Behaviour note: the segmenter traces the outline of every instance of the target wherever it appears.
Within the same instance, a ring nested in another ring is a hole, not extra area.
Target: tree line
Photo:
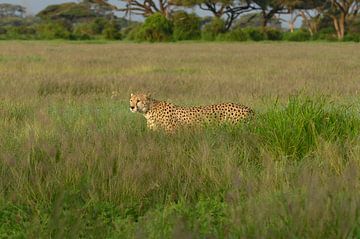
[[[0,38],[14,38],[18,37],[48,39],[55,38],[78,39],[89,39],[101,36],[108,39],[121,39],[158,41],[177,40],[194,40],[198,39],[211,40],[292,40],[326,39],[331,40],[360,40],[360,21],[358,13],[360,9],[360,0],[119,0],[121,7],[111,4],[106,0],[84,0],[77,3],[73,2],[48,6],[33,17],[27,17],[25,8],[19,5],[5,4],[0,4]],[[200,17],[194,13],[199,9],[208,12],[209,17]],[[134,15],[142,15],[145,19],[144,23],[132,21]],[[295,29],[295,22],[301,18],[302,25],[300,29]],[[288,30],[280,29],[283,24],[288,26]]]

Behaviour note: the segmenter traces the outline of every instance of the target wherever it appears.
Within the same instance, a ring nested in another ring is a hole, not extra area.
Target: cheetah
[[[157,130],[161,129],[167,132],[174,132],[180,127],[195,125],[207,122],[226,123],[235,124],[242,120],[246,119],[254,114],[253,110],[248,107],[242,105],[231,103],[224,103],[212,105],[191,107],[184,107],[175,105],[167,102],[154,99],[148,94],[131,94],[130,99],[130,111],[140,113],[144,115],[147,121],[147,127],[152,130]]]

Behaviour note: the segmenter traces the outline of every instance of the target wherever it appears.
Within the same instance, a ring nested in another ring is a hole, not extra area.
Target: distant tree
[[[109,3],[108,0],[83,0],[82,3],[85,4],[89,5],[92,10],[94,11],[97,16],[108,16],[112,17],[115,10],[116,12],[118,9],[117,7]]]
[[[226,30],[225,25],[225,21],[224,23],[223,19],[214,17],[211,22],[210,22],[205,25],[204,26],[202,32],[202,38],[205,40],[215,40],[218,35],[225,33]]]
[[[353,33],[360,34],[360,15],[358,14],[357,16],[353,17],[349,20],[349,25],[348,23],[347,28],[348,32]]]
[[[105,39],[112,40],[120,40],[122,37],[120,30],[121,30],[121,26],[114,20],[110,20],[106,25],[104,29],[103,34],[105,38]]]
[[[276,14],[286,14],[290,13],[286,5],[287,2],[284,0],[253,0],[254,3],[259,6],[261,14],[263,19],[262,26],[263,27],[265,28],[268,24],[270,20],[274,18]]]
[[[345,35],[346,25],[351,17],[355,17],[358,13],[360,9],[360,1],[358,0],[327,0],[324,6],[323,10],[324,14],[330,16],[333,21],[334,27],[336,31],[338,39],[343,39]]]
[[[174,40],[184,40],[199,39],[201,35],[200,26],[201,22],[199,17],[195,14],[190,14],[184,11],[177,11],[179,12],[175,12],[172,16],[173,28],[173,36]]]
[[[263,16],[258,12],[254,13],[249,13],[242,16],[234,22],[234,27],[246,28],[244,27],[252,27],[254,28],[263,26]],[[280,29],[281,27],[281,23],[280,19],[276,18],[273,18],[269,20],[267,24],[268,27]]]
[[[296,6],[302,19],[302,23],[305,28],[307,28],[311,36],[313,36],[319,29],[321,21],[323,18],[322,14],[324,6],[324,1],[322,0],[303,0]]]
[[[96,17],[95,13],[88,6],[84,4],[72,3],[64,3],[62,4],[54,5],[50,5],[48,6],[43,10],[38,13],[37,16],[43,19],[48,19],[55,20],[62,19],[67,20],[73,22],[83,19]]]
[[[295,27],[295,23],[297,19],[301,16],[298,10],[299,5],[303,3],[305,1],[303,0],[283,0],[283,2],[288,10],[289,17],[285,21],[285,19],[280,18],[281,20],[287,22],[290,30],[290,32],[294,32]]]
[[[0,16],[1,18],[6,17],[19,17],[23,18],[24,17],[26,12],[26,8],[20,5],[16,5],[5,3],[1,4],[0,5]]]
[[[145,22],[141,26],[136,34],[136,40],[145,41],[155,42],[170,41],[172,38],[173,30],[173,26],[172,22],[165,17],[165,16],[160,13],[156,13],[146,18]]]
[[[114,13],[115,7],[109,4],[105,1],[99,0],[85,0],[79,3],[73,3],[73,2],[47,6],[44,10],[41,11],[36,15],[43,19],[49,19],[56,20],[60,19],[75,22],[86,19],[92,19],[98,17],[106,17],[110,18],[114,17]]]
[[[242,14],[250,12],[250,11],[259,10],[259,8],[253,1],[249,0],[173,0],[173,3],[179,6],[190,7],[198,6],[201,9],[212,13],[214,17],[219,18],[225,17],[225,30],[229,30],[236,19]]]
[[[282,4],[283,3],[287,9],[290,16],[286,21],[288,22],[289,26],[291,32],[294,32],[295,24],[296,20],[300,17],[302,18],[303,26],[308,29],[311,35],[317,32],[318,27],[320,20],[321,14],[318,8],[322,6],[324,1],[322,0],[282,0]]]
[[[141,15],[145,17],[148,17],[156,13],[159,13],[169,19],[170,15],[172,4],[169,0],[119,0],[126,4],[126,7],[120,9],[118,10],[125,12],[127,16],[133,14],[137,15]]]
[[[318,29],[321,22],[329,18],[332,20],[335,31],[339,40],[343,39],[345,35],[346,28],[348,23],[351,22],[351,19],[356,17],[360,9],[360,0],[303,0],[300,6],[300,13],[303,19],[303,23],[309,30],[311,34],[314,34]]]

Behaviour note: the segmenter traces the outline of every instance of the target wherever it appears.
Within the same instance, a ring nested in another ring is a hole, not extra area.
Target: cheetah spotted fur
[[[231,103],[224,103],[206,106],[184,107],[179,106],[163,101],[159,101],[152,98],[147,94],[131,94],[130,99],[130,110],[133,112],[138,112],[144,115],[147,121],[147,127],[153,130],[163,129],[167,132],[173,132],[180,127],[194,125],[198,125],[206,122],[227,123],[235,124],[253,115],[254,113],[250,108],[242,105]]]

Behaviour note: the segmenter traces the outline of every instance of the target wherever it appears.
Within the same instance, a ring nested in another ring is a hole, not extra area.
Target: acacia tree
[[[1,4],[0,5],[0,17],[24,17],[24,16],[26,12],[26,8],[20,5],[16,5],[5,3]]]
[[[85,4],[89,5],[92,10],[94,11],[97,16],[113,16],[113,12],[119,9],[115,6],[109,3],[108,0],[83,0],[82,3]]]
[[[285,21],[287,22],[289,26],[290,32],[294,32],[295,27],[295,23],[297,19],[301,16],[298,9],[300,4],[301,4],[305,1],[303,0],[283,0],[283,2],[288,10],[289,18],[286,20],[280,18],[281,21]]]
[[[107,1],[101,0],[85,0],[79,3],[74,3],[72,2],[54,5],[50,5],[38,13],[37,16],[44,19],[48,19],[57,20],[59,19],[68,21],[72,23],[76,22],[83,19],[91,19],[97,17],[105,17],[112,18],[114,13],[115,7],[107,3]]]
[[[219,18],[225,17],[225,30],[229,30],[231,27],[235,19],[237,19],[241,14],[249,12],[260,8],[250,0],[173,0],[172,2],[176,5],[180,6],[189,7],[194,7],[196,6],[205,11],[211,12],[214,17]]]
[[[119,10],[124,12],[128,15],[132,14],[139,15],[146,17],[153,15],[155,13],[159,13],[163,15],[169,19],[170,15],[172,4],[169,0],[120,0],[126,4],[126,8],[120,8]]]
[[[345,28],[349,17],[352,17],[357,15],[360,9],[360,1],[358,0],[327,0],[325,4],[324,5],[324,14],[328,15],[333,21],[334,27],[336,31],[338,39],[340,40],[344,38],[345,34]]]
[[[263,22],[262,27],[264,27],[265,28],[270,20],[277,14],[287,14],[290,12],[289,11],[286,6],[286,1],[284,0],[253,0],[254,3],[260,8],[261,14],[263,18]]]
[[[293,32],[294,28],[295,21],[300,17],[302,18],[303,25],[307,28],[311,35],[317,32],[318,26],[320,22],[321,12],[320,10],[323,6],[324,2],[323,0],[282,0],[288,10],[290,17],[287,21],[289,25],[290,31]]]

